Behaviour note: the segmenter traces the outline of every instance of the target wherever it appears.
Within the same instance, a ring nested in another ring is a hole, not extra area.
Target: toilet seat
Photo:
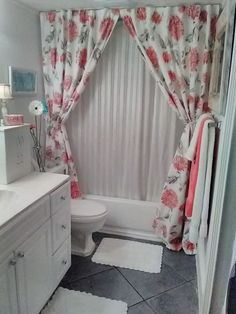
[[[71,214],[72,222],[76,222],[76,221],[85,223],[94,220],[98,219],[106,215],[107,215],[107,211],[106,207],[102,204],[101,203],[89,200],[73,199],[71,201]]]

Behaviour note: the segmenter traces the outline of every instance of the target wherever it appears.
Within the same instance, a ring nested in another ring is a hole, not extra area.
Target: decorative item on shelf
[[[29,105],[29,112],[34,116],[35,120],[35,124],[31,124],[30,129],[30,133],[32,137],[34,144],[33,148],[35,153],[36,158],[40,173],[41,172],[45,172],[44,161],[42,157],[41,137],[42,129],[42,115],[47,113],[48,111],[46,103],[44,101],[34,100]]]
[[[12,126],[23,125],[24,123],[24,116],[21,114],[5,114],[3,117],[5,127],[6,126]]]
[[[7,107],[7,101],[13,98],[11,94],[10,87],[10,85],[8,84],[0,84],[0,102],[2,106],[2,115],[4,119],[4,116],[8,114]]]

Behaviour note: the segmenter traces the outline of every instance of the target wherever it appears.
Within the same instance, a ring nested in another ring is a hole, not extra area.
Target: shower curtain
[[[80,197],[80,191],[76,171],[68,138],[65,124],[71,112],[78,102],[101,55],[111,35],[119,16],[115,10],[104,9],[102,10],[83,10],[40,13],[43,63],[44,84],[46,99],[48,106],[48,114],[46,122],[47,127],[46,138],[46,166],[50,168],[62,162],[67,165],[69,173],[71,177],[71,194],[72,198]]]
[[[178,7],[121,9],[121,15],[130,35],[135,41],[146,63],[170,105],[184,123],[185,127],[172,163],[168,175],[161,197],[156,219],[154,221],[153,226],[162,237],[164,243],[172,250],[180,250],[182,247],[187,254],[196,254],[196,245],[189,241],[189,226],[190,222],[185,215],[185,206],[189,175],[189,161],[184,157],[189,146],[195,123],[202,113],[208,111],[208,88],[217,18],[219,13],[219,5],[192,5]]]
[[[91,78],[89,86],[82,95],[79,106],[76,107],[68,121],[68,132],[76,164],[80,168],[79,179],[81,188],[84,193],[119,198],[157,202],[167,175],[169,167],[176,149],[183,127],[176,114],[167,104],[166,100],[144,62],[134,42],[130,38],[123,24],[119,22],[114,30],[105,50]]]

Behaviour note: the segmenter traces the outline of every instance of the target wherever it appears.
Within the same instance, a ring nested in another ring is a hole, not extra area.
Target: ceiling
[[[13,0],[16,2],[26,5],[26,6],[38,11],[45,11],[52,10],[69,9],[92,8],[115,7],[133,7],[145,5],[162,6],[168,6],[175,5],[196,3],[201,4],[201,3],[206,4],[220,3],[222,0],[200,0],[196,1],[192,0],[149,0],[94,0]]]

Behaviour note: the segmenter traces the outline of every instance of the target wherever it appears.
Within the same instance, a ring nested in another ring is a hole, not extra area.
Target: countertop
[[[2,229],[5,225],[16,217],[30,206],[46,195],[50,193],[69,180],[69,176],[61,174],[33,172],[28,175],[16,181],[9,184],[5,185],[0,184],[0,229]],[[9,191],[8,195],[4,195],[4,191]]]

